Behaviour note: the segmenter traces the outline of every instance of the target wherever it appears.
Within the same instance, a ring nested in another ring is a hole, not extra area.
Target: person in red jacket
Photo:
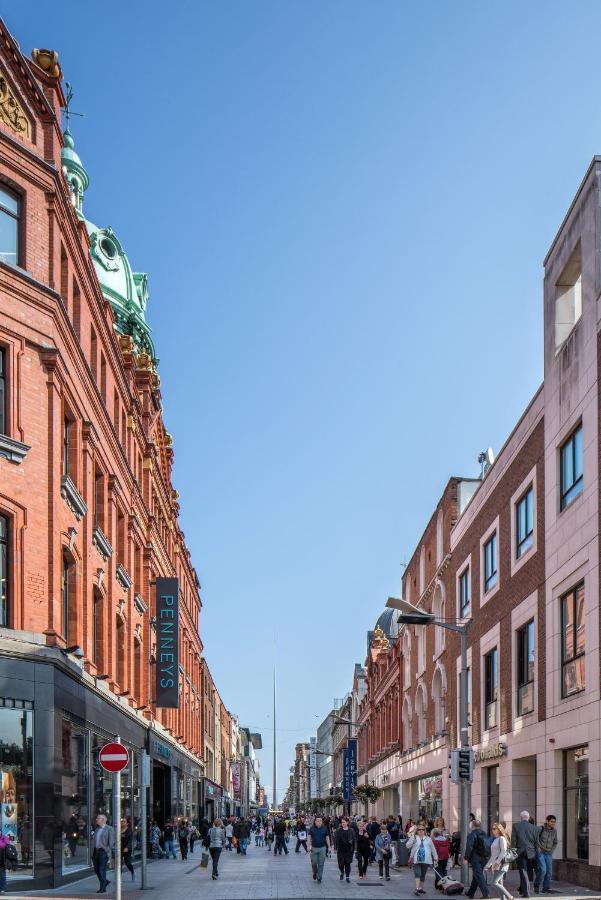
[[[446,876],[448,862],[450,855],[451,845],[448,836],[444,834],[442,830],[438,828],[434,828],[431,833],[431,837],[435,846],[438,857],[438,862],[435,868],[435,887],[437,888],[442,877]]]

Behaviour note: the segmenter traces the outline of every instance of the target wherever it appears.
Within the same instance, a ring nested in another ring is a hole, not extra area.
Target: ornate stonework
[[[17,99],[4,74],[0,72],[0,120],[13,131],[28,138],[31,141],[32,129],[31,123],[23,108]]]

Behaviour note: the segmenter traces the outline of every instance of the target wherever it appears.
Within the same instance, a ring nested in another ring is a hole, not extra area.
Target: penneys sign
[[[156,706],[164,708],[179,708],[179,583],[177,578],[156,578],[156,630],[157,638],[156,661]]]

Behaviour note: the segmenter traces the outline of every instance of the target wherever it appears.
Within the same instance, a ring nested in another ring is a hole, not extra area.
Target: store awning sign
[[[179,708],[179,582],[177,578],[156,578],[156,632],[157,636],[156,655],[156,706],[162,708]]]

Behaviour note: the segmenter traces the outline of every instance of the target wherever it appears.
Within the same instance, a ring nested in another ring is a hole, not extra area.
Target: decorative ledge
[[[134,603],[137,610],[142,614],[146,613],[148,608],[141,595],[137,591],[134,595]]]
[[[133,582],[127,571],[122,564],[118,564],[116,571],[116,575],[117,579],[121,585],[125,590],[129,590]]]
[[[0,456],[14,463],[20,464],[30,450],[30,446],[15,440],[5,435],[0,434]]]
[[[92,539],[94,544],[105,561],[112,555],[113,549],[100,527],[96,526],[93,531]]]
[[[78,521],[87,513],[88,507],[79,493],[75,485],[69,476],[63,476],[61,483],[61,495],[65,500],[70,509],[73,511]]]

